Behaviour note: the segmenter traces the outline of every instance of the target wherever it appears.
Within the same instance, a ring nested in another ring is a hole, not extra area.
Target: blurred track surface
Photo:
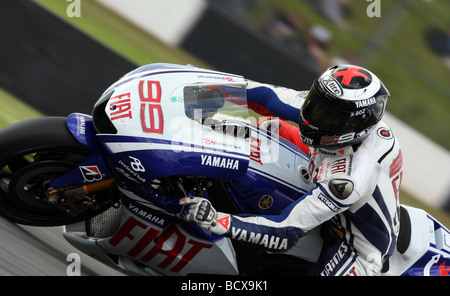
[[[45,228],[37,227],[23,226],[12,223],[4,218],[0,217],[0,276],[66,276],[68,267],[72,262],[72,260],[67,261],[67,256],[72,253],[78,253],[81,259],[80,263],[82,276],[109,276],[124,275],[121,272],[107,266],[79,251],[68,243],[62,235],[62,227],[49,227]]]

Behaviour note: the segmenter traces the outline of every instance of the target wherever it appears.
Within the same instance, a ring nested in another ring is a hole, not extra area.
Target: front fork
[[[97,182],[79,186],[78,185],[55,188],[51,187],[47,189],[46,195],[47,199],[46,202],[54,206],[60,210],[72,216],[75,216],[89,208],[96,208],[98,205],[95,199],[91,198],[89,194],[104,190],[110,188],[115,179],[116,178],[111,178]]]
[[[72,170],[50,181],[46,194],[47,197],[46,202],[54,205],[61,210],[73,216],[78,214],[88,208],[96,207],[97,203],[90,195],[90,194],[110,188],[115,180],[113,175],[108,165],[108,161],[102,151],[101,145],[97,142],[96,131],[91,116],[79,113],[72,113],[67,118],[67,125],[69,130],[77,141],[90,150],[88,157],[80,163]]]

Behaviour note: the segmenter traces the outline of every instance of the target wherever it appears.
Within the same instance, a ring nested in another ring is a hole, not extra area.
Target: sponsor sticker
[[[102,175],[100,172],[99,168],[95,165],[93,166],[80,166],[80,170],[82,174],[84,179],[89,182],[100,180],[102,179]]]

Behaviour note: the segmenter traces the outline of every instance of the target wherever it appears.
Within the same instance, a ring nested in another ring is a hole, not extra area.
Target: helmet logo
[[[321,80],[322,87],[326,89],[329,92],[337,96],[339,96],[343,95],[343,90],[340,84],[334,77],[326,75],[327,76],[323,76]]]
[[[355,77],[361,77],[366,79],[370,79],[370,76],[360,71],[362,69],[358,67],[349,67],[349,68],[337,72],[332,75],[332,76],[337,77],[342,77],[341,81],[341,85],[346,86],[350,86],[350,85],[352,81]]]
[[[377,130],[378,137],[379,136],[384,139],[388,140],[393,138],[393,135],[389,129],[382,127]]]

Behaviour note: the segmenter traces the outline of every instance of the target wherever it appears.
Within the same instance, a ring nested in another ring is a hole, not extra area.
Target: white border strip
[[[207,3],[203,0],[146,0],[96,0],[100,3],[125,18],[130,22],[160,39],[164,42],[173,46],[179,45],[187,33],[190,32],[207,7]]]

